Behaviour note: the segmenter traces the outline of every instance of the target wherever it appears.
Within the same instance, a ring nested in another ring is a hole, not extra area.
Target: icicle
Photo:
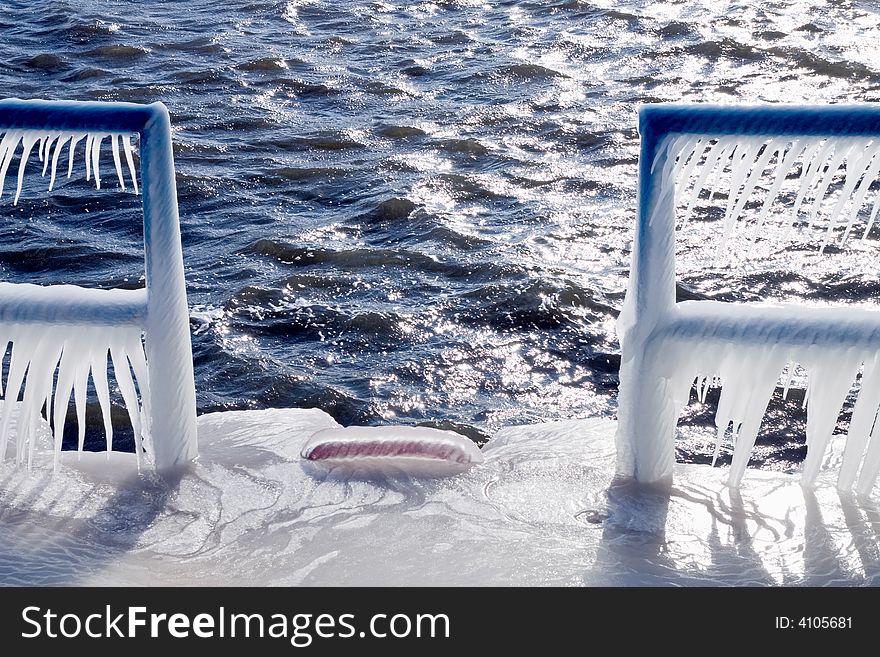
[[[5,459],[6,452],[8,447],[8,434],[11,415],[18,398],[25,372],[33,356],[38,340],[23,333],[14,340],[7,379],[6,393],[0,420],[0,459]]]
[[[829,216],[829,222],[819,251],[823,251],[828,243],[844,207],[849,200],[855,201],[853,194],[857,184],[864,174],[876,151],[876,143],[873,148],[870,144],[854,158],[847,157],[845,164],[846,170],[845,183],[837,203]],[[856,205],[855,212],[851,212],[844,234],[844,242],[851,228],[851,224],[859,210]],[[851,150],[856,150],[854,145]]]
[[[72,176],[75,161],[77,144],[85,138],[85,150],[84,155],[87,181],[94,176],[97,189],[101,188],[100,162],[100,153],[103,140],[109,135],[111,139],[111,151],[115,170],[121,189],[125,190],[126,186],[120,151],[120,142],[132,180],[135,193],[139,193],[129,134],[119,133],[64,133],[56,131],[43,132],[32,130],[7,130],[0,141],[0,197],[2,193],[6,176],[20,141],[24,145],[18,169],[18,187],[14,202],[16,204],[20,196],[23,183],[23,177],[30,151],[37,145],[37,153],[42,164],[41,175],[45,177],[47,171],[51,171],[49,191],[54,189],[61,149],[68,144],[68,179]]]
[[[865,363],[858,398],[855,405],[849,427],[844,454],[838,477],[838,488],[845,491],[851,489],[855,481],[858,469],[864,455],[880,404],[880,354],[876,354],[874,358]]]
[[[859,477],[856,490],[859,495],[865,497],[869,495],[880,472],[880,429],[875,423]]]
[[[118,142],[118,135],[114,133],[110,135],[111,139],[111,150],[115,169],[121,189],[125,191],[125,183],[122,171]]]
[[[29,155],[36,140],[32,133],[26,131],[22,138],[22,153],[19,165],[17,181],[17,190],[14,199],[13,205],[17,205],[18,200],[22,189],[24,172]]]
[[[703,138],[698,138],[686,145],[678,161],[675,173],[673,177],[675,186],[680,187],[686,185],[695,167],[702,159],[703,152],[705,149],[705,142]]]
[[[662,161],[668,162],[676,159],[684,144],[692,138],[685,135],[668,135],[656,150],[655,156],[651,168],[651,173],[653,174],[658,163]]]
[[[141,332],[138,328],[127,332],[125,340],[125,350],[130,362],[140,394],[142,413],[141,430],[143,446],[152,456],[153,452],[150,421],[151,411],[150,391],[147,366]]]
[[[811,364],[810,375],[810,400],[807,417],[807,456],[804,462],[802,473],[802,486],[813,486],[844,400],[851,389],[853,381],[861,364],[861,358],[847,350],[838,349],[814,355],[815,361]]]
[[[108,452],[112,449],[112,425],[108,371],[108,353],[114,368],[116,381],[134,430],[137,459],[140,464],[149,426],[141,416],[141,409],[148,410],[147,371],[140,329],[125,327],[100,329],[59,325],[14,324],[5,326],[6,332],[0,336],[1,361],[8,343],[12,343],[5,398],[0,415],[0,461],[4,460],[8,451],[12,416],[16,413],[15,462],[21,465],[25,460],[31,468],[43,407],[54,434],[52,446],[56,468],[62,445],[67,409],[73,392],[78,426],[78,450],[82,452],[86,430],[86,399],[88,378],[91,373],[103,418]],[[136,377],[142,400],[139,404]]]
[[[734,211],[735,206],[746,177],[749,173],[754,165],[753,154],[756,149],[761,147],[754,139],[748,139],[742,143],[731,163],[731,180],[724,220],[725,232],[728,232],[730,226],[735,218]]]
[[[764,149],[751,170],[743,185],[743,191],[733,209],[733,219],[738,220],[746,204],[767,166],[774,154],[778,155],[782,147],[779,143],[771,139],[764,145]]]
[[[111,360],[113,364],[114,374],[126,407],[134,434],[135,451],[139,470],[140,469],[142,456],[142,436],[140,424],[140,413],[134,383],[132,379],[127,356],[124,350],[118,341],[112,341],[110,349]]]
[[[75,151],[76,145],[86,136],[83,134],[72,134],[69,149],[68,166],[67,179],[71,177],[74,165]],[[87,160],[87,167],[88,165],[88,157]]]
[[[739,156],[738,151],[742,149],[742,144],[735,140],[729,151],[724,154],[724,158],[721,161],[716,174],[711,184],[709,196],[707,201],[710,205],[718,190],[721,186],[725,171],[730,167],[731,173],[731,177],[734,164]]]
[[[880,193],[879,191],[875,198],[873,206],[871,212],[870,218],[868,222],[864,233],[863,238],[866,238],[870,232],[878,213],[878,210],[880,210]]]
[[[730,376],[735,379],[733,394],[737,397],[730,406],[735,413],[733,417],[734,425],[738,427],[729,479],[730,486],[738,487],[746,468],[764,415],[785,362],[784,351],[774,344],[758,348],[748,349],[745,354],[739,354],[750,363],[754,364],[753,368],[742,367],[742,360],[731,358],[727,361],[733,364]],[[728,386],[722,389],[722,395],[728,394]],[[722,407],[719,402],[719,413]]]
[[[789,390],[793,375],[795,366],[795,362],[789,361],[786,367],[786,376],[783,388],[782,396],[782,400],[785,401],[788,396]]]
[[[91,355],[91,367],[92,379],[98,399],[102,414],[105,432],[107,457],[109,460],[109,454],[112,450],[112,441],[113,437],[109,391],[107,376],[107,360],[109,345],[103,341],[97,340],[93,343]]]
[[[6,174],[13,158],[14,153],[17,148],[21,135],[21,131],[7,131],[2,141],[0,141],[0,169],[0,197],[2,195]]]
[[[129,139],[129,135],[123,133],[122,138],[122,144],[126,160],[132,180],[132,186],[136,195],[139,193],[138,188],[136,172],[133,160],[132,149]]]
[[[67,136],[60,136],[56,144],[54,153],[52,159],[50,179],[48,190],[51,192],[53,188],[56,177],[58,160],[63,146],[72,136],[71,134]]]
[[[67,412],[74,385],[78,356],[76,349],[77,340],[68,338],[64,343],[60,362],[52,415],[53,421],[55,463],[60,457]]]
[[[782,186],[788,173],[800,155],[802,155],[809,146],[803,146],[800,140],[795,139],[791,144],[787,152],[782,158],[781,164],[777,166],[775,179],[773,184],[767,193],[759,216],[756,222],[753,241],[757,241],[759,233]]]
[[[845,243],[861,208],[871,185],[880,170],[880,141],[876,141],[868,159],[870,159],[870,163],[853,195],[853,204],[846,230],[844,234],[843,241]]]
[[[84,155],[85,161],[86,181],[91,181],[92,148],[92,146],[94,139],[94,135],[88,132],[86,136],[85,151]]]
[[[49,162],[49,151],[53,142],[54,142],[56,138],[60,137],[60,135],[50,134],[45,139],[45,146],[41,147],[40,158],[43,163],[43,166],[41,175],[44,177],[47,171]],[[44,157],[43,148],[45,149],[45,155]]]
[[[842,162],[847,158],[855,145],[851,143],[842,143],[839,145],[835,145],[835,151],[823,176],[820,184],[817,190],[813,205],[811,210],[808,228],[812,228],[814,224],[828,188],[839,169]]]
[[[96,134],[93,138],[92,151],[91,155],[92,159],[92,168],[94,175],[97,190],[100,189],[101,183],[99,170],[100,148],[102,142],[104,138],[104,135]]]
[[[752,155],[759,143],[754,140],[748,140],[743,143],[731,162],[731,182],[726,211],[723,221],[723,232],[716,249],[715,261],[718,262],[736,223],[736,217],[734,213],[736,202],[746,178],[754,163]]]
[[[49,329],[44,331],[31,358],[19,415],[17,442],[17,462],[21,465],[27,450],[27,465],[31,468],[35,444],[37,423],[40,417],[40,411],[46,398],[50,394],[54,371],[60,356],[61,346],[56,336],[57,330]]]
[[[733,138],[728,137],[719,139],[706,155],[705,162],[697,179],[692,189],[685,214],[682,224],[684,226],[691,215],[695,204],[709,177],[715,169],[719,162],[723,160],[727,150],[733,143]]]
[[[789,233],[792,226],[797,223],[799,211],[801,205],[807,193],[816,183],[815,176],[812,169],[821,170],[821,161],[823,163],[834,141],[829,139],[817,142],[808,149],[809,152],[805,153],[802,166],[801,180],[797,196],[792,207],[792,218],[787,231],[783,239],[787,239]]]
[[[675,187],[671,180],[672,174],[675,164],[675,158],[671,155],[664,160],[662,168],[658,175],[658,184],[660,192],[657,204],[654,211],[649,218],[649,226],[653,224],[654,219],[656,215],[656,208],[664,207],[671,196],[674,201]],[[685,138],[681,137],[673,141],[672,145],[665,148],[658,156],[663,152],[675,153],[677,149],[681,147],[681,141]]]

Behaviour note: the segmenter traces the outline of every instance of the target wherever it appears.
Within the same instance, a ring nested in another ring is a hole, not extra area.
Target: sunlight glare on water
[[[876,6],[867,2],[610,2],[331,2],[308,0],[217,4],[198,0],[180,6],[136,1],[118,5],[38,2],[4,9],[1,78],[5,96],[164,102],[171,110],[194,343],[199,411],[314,405],[349,423],[453,421],[490,432],[505,424],[615,414],[618,356],[614,322],[623,297],[635,209],[638,145],[636,110],[641,102],[873,102],[879,98],[880,30]],[[28,177],[18,207],[6,207],[0,242],[0,277],[11,282],[72,283],[110,287],[143,276],[136,200],[97,194],[81,181],[64,181],[47,196],[38,176]],[[702,229],[714,231],[712,210],[705,208],[680,263],[684,292],[733,300],[805,298],[812,303],[874,303],[879,286],[875,235],[820,265],[808,251],[785,251],[756,270],[707,270]],[[770,415],[762,461],[768,467],[789,468],[801,458],[786,415]],[[709,415],[695,410],[686,417],[679,458],[689,460],[704,447],[688,438],[690,429],[710,426]],[[89,434],[101,435],[97,415]]]

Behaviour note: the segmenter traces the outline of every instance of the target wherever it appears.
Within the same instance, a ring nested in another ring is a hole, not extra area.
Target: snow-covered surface
[[[762,471],[750,472],[738,492],[725,487],[722,469],[677,464],[673,489],[663,490],[614,480],[614,423],[603,418],[502,429],[483,449],[484,462],[458,476],[444,479],[348,478],[333,473],[316,476],[305,469],[299,453],[313,432],[339,426],[320,410],[287,410],[212,413],[199,418],[200,457],[194,464],[164,477],[136,470],[133,455],[114,454],[63,454],[62,467],[53,476],[51,448],[38,453],[32,471],[4,466],[0,472],[0,582],[5,584],[230,585],[523,585],[880,584],[880,512],[877,498],[860,502],[837,493],[832,483],[840,453],[835,441],[814,492],[803,491],[792,475]]]

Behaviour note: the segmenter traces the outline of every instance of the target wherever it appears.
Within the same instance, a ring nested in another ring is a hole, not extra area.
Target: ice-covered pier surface
[[[484,462],[456,477],[445,479],[355,479],[307,474],[299,453],[314,431],[338,426],[319,410],[271,410],[207,414],[198,419],[200,458],[175,474],[137,473],[134,454],[113,453],[109,466],[103,454],[63,454],[59,472],[52,474],[52,449],[38,450],[32,471],[7,466],[0,470],[0,584],[193,585],[405,585],[426,584],[527,585],[880,584],[880,512],[877,497],[856,503],[833,487],[841,445],[833,440],[815,492],[804,491],[790,475],[757,470],[738,491],[724,487],[722,470],[677,464],[672,492],[613,481],[615,424],[608,420],[571,421],[502,429],[483,449]],[[47,426],[39,434],[49,441]]]
[[[788,106],[731,107],[698,105],[657,105],[641,108],[640,124],[639,208],[630,279],[618,327],[622,350],[619,405],[618,472],[646,482],[668,480],[673,474],[673,444],[677,419],[696,382],[697,396],[704,399],[707,386],[721,386],[715,455],[729,430],[735,449],[728,483],[739,486],[770,398],[778,385],[786,388],[797,365],[808,372],[806,454],[802,475],[803,485],[813,486],[843,404],[855,383],[858,394],[836,483],[840,489],[869,494],[880,471],[880,433],[874,427],[880,404],[880,311],[875,309],[811,308],[796,304],[774,306],[696,301],[676,303],[675,278],[676,241],[701,208],[700,221],[717,223],[705,257],[706,267],[736,263],[774,242],[780,250],[793,240],[815,245],[815,253],[825,253],[828,246],[843,247],[853,235],[868,237],[880,211],[880,108],[869,106],[796,107]],[[718,194],[725,200],[716,216],[706,208]],[[739,250],[730,248],[734,236],[741,237]]]

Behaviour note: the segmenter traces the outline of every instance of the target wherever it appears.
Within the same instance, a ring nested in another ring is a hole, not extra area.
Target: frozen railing
[[[28,159],[40,158],[43,176],[51,168],[49,190],[54,186],[60,158],[70,177],[81,141],[87,176],[101,186],[99,163],[102,143],[109,138],[115,170],[121,187],[125,190],[122,157],[129,172],[134,193],[139,189],[129,137],[136,132],[140,139],[140,169],[142,186],[146,289],[136,290],[99,290],[67,285],[46,286],[0,283],[0,358],[12,344],[5,386],[5,399],[0,417],[0,460],[5,460],[10,446],[11,426],[15,426],[15,460],[19,463],[33,458],[37,425],[44,406],[53,428],[56,457],[60,450],[66,414],[73,392],[79,429],[79,450],[83,448],[86,397],[89,373],[102,411],[108,451],[112,449],[108,355],[135,434],[136,453],[140,464],[144,445],[157,468],[165,468],[191,460],[197,455],[195,400],[192,359],[169,116],[163,104],[142,105],[117,102],[81,102],[8,99],[0,102],[0,195],[9,167],[18,154],[17,185],[13,203],[19,200]],[[12,423],[13,409],[19,405],[17,422]]]
[[[654,105],[641,108],[638,213],[629,284],[618,327],[622,350],[617,443],[619,473],[644,481],[668,480],[673,474],[675,424],[696,380],[699,395],[710,382],[723,385],[716,418],[717,449],[729,428],[735,444],[729,483],[739,486],[770,398],[783,372],[790,378],[797,363],[807,370],[807,454],[801,478],[805,486],[814,483],[843,404],[860,370],[862,375],[838,478],[838,487],[845,490],[855,485],[860,494],[870,493],[880,468],[880,427],[874,428],[880,404],[880,311],[849,308],[813,308],[792,304],[739,304],[708,301],[676,302],[675,281],[676,210],[684,208],[680,229],[702,192],[728,185],[722,229],[715,246],[718,254],[755,198],[762,203],[752,220],[753,234],[759,235],[772,207],[785,204],[786,235],[795,223],[820,232],[821,250],[839,235],[845,243],[862,216],[867,236],[880,208],[880,194],[870,191],[880,171],[880,108],[866,106],[798,107],[789,106],[735,107],[684,105]],[[785,195],[780,190],[794,180],[796,185]]]

